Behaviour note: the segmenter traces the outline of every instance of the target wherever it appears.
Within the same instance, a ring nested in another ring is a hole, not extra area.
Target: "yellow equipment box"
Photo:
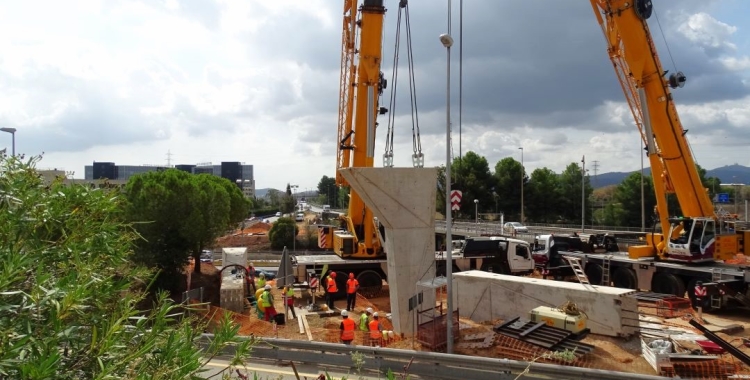
[[[576,315],[570,315],[556,308],[541,306],[534,309],[530,312],[530,320],[533,322],[538,323],[542,322],[549,326],[566,330],[576,334],[586,329],[587,320],[584,314]]]

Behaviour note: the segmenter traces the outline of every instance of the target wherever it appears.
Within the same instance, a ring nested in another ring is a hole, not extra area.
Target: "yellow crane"
[[[687,78],[682,72],[668,73],[661,65],[647,21],[654,11],[651,0],[591,0],[592,7],[606,39],[610,58],[644,143],[651,167],[657,203],[656,212],[662,233],[651,233],[646,236],[647,245],[629,248],[629,255],[633,258],[657,256],[665,260],[688,262],[698,262],[730,259],[744,250],[742,244],[745,240],[750,242],[750,231],[736,231],[732,233],[721,233],[721,219],[717,216],[707,190],[703,187],[686,135],[688,131],[681,125],[670,89],[683,88]],[[667,194],[676,194],[682,213],[682,217],[670,217],[667,205]]]

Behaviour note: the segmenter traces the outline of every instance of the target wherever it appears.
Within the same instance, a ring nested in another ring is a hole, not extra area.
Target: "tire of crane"
[[[585,267],[584,272],[588,278],[590,283],[593,285],[600,285],[602,280],[603,274],[603,269],[601,265],[597,263],[592,262]]]
[[[684,297],[685,293],[685,282],[679,277],[670,273],[658,273],[653,276],[651,290],[656,293],[671,294],[680,297]]]
[[[356,278],[359,283],[360,287],[360,293],[366,297],[370,297],[375,295],[382,290],[383,279],[376,271],[372,270],[364,270],[358,274]]]
[[[615,269],[612,275],[612,286],[619,288],[632,289],[637,290],[638,285],[638,281],[637,276],[634,270],[630,268],[620,267]]]

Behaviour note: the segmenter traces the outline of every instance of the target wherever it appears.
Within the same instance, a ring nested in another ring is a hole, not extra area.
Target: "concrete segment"
[[[417,294],[417,281],[434,277],[435,249],[434,235],[435,231],[434,223],[437,168],[348,168],[338,170],[350,185],[360,196],[385,228],[385,251],[387,255],[388,281],[390,293],[392,320],[395,332],[410,335],[414,335],[415,313],[409,311],[409,298]],[[425,291],[423,305],[434,305],[434,296]]]
[[[560,307],[567,301],[575,303],[588,317],[587,326],[592,333],[613,336],[629,336],[637,332],[635,326],[638,320],[637,300],[629,296],[634,290],[600,286],[594,286],[595,291],[589,290],[581,284],[532,278],[503,275],[478,271],[468,271],[454,274],[454,294],[457,298],[460,317],[467,317],[478,322],[490,321],[498,318],[506,320],[520,316],[525,319],[529,319],[529,312],[539,306]]]

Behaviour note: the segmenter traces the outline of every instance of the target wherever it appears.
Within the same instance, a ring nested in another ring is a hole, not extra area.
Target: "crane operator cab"
[[[714,253],[716,236],[715,221],[711,218],[669,218],[671,226],[669,236],[669,240],[666,251],[666,257],[672,260],[691,262],[695,263],[714,260]]]

